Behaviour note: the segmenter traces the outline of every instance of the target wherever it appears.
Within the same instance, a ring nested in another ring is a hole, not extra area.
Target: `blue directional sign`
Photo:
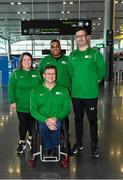
[[[74,35],[76,30],[76,28],[81,27],[85,27],[89,35],[90,33],[91,35],[91,20],[79,19],[81,20],[75,19],[71,19],[73,20],[33,20],[27,21],[29,20],[23,20],[21,21],[21,25],[22,35]]]

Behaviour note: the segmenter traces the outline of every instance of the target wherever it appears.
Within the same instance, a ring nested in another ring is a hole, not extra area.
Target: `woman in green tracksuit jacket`
[[[50,149],[55,148],[55,147],[57,143],[57,136],[60,132],[60,128],[62,120],[69,114],[70,110],[70,98],[68,90],[62,86],[59,85],[55,83],[56,77],[56,67],[51,65],[45,67],[43,74],[44,81],[42,85],[34,90],[32,90],[31,97],[31,113],[34,118],[39,122],[39,128],[41,132],[41,137],[44,145],[46,149]]]
[[[31,54],[27,52],[25,52],[21,55],[20,60],[20,64],[19,69],[14,70],[10,76],[8,84],[8,93],[9,103],[11,104],[11,108],[16,110],[18,116],[19,122],[19,132],[20,140],[18,144],[17,151],[17,153],[23,153],[26,147],[25,142],[25,140],[27,132],[27,130],[29,134],[29,138],[27,140],[28,143],[31,144],[32,132],[32,128],[34,120],[31,115],[30,112],[30,94],[32,89],[40,85],[41,81],[39,71],[35,69],[33,69],[32,65],[33,63]]]

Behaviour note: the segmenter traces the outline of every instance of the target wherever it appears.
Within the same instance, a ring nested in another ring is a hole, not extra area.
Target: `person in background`
[[[64,87],[56,83],[57,76],[57,72],[56,67],[52,65],[49,65],[44,68],[43,73],[43,78],[44,80],[40,87],[37,88],[31,92],[31,115],[38,121],[40,134],[41,137],[41,141],[43,145],[43,149],[45,150],[45,154],[49,150],[51,154],[51,151],[56,153],[58,141],[58,136],[60,135],[61,127],[62,120],[70,113],[70,98],[68,90]]]
[[[99,156],[98,143],[98,134],[97,113],[97,106],[99,91],[98,87],[98,83],[104,78],[105,70],[105,63],[103,57],[99,51],[93,48],[89,47],[89,36],[86,30],[86,29],[81,27],[76,30],[75,37],[76,42],[78,46],[77,50],[74,50],[74,51],[70,53],[69,60],[69,68],[72,80],[72,101],[74,110],[75,118],[75,126],[76,142],[71,150],[73,155],[77,153],[83,149],[82,137],[83,133],[83,123],[84,113],[86,112],[89,122],[90,131],[91,145],[91,157],[94,158],[98,158]]]
[[[46,66],[50,64],[51,65],[52,65],[56,66],[57,70],[57,83],[65,87],[69,90],[70,93],[71,91],[71,82],[69,73],[68,62],[68,56],[67,56],[63,54],[62,53],[61,48],[60,41],[56,39],[53,39],[50,43],[50,54],[42,59],[40,63],[38,68],[42,77],[43,73],[43,70]],[[65,124],[67,132],[69,132],[69,120],[68,116],[63,120],[65,120]]]
[[[20,56],[19,67],[19,68],[14,70],[11,74],[9,79],[8,86],[8,97],[11,109],[15,109],[17,113],[19,121],[19,136],[20,138],[16,152],[19,153],[23,153],[26,147],[25,139],[28,131],[28,137],[27,142],[31,149],[32,130],[34,119],[31,115],[30,112],[30,96],[31,90],[37,87],[41,84],[41,80],[39,71],[35,69],[33,69],[33,61],[31,53],[25,52]]]

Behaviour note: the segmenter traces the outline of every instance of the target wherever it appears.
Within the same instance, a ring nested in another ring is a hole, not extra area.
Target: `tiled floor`
[[[70,157],[70,161],[68,169],[62,169],[59,163],[47,163],[41,162],[38,158],[37,164],[35,168],[29,168],[27,161],[31,158],[31,154],[27,147],[25,155],[19,156],[16,155],[16,150],[18,139],[18,120],[15,112],[10,112],[8,103],[7,98],[7,87],[0,87],[0,179],[93,179],[123,179],[123,97],[123,85],[119,86],[112,86],[114,87],[101,88],[101,92],[99,100],[98,109],[99,138],[100,159],[95,160],[90,158],[90,144],[89,133],[88,122],[85,115],[84,134],[83,140],[84,142],[84,148],[82,152],[77,155]],[[71,112],[70,131],[70,138],[72,145],[74,142],[74,124],[73,115]]]

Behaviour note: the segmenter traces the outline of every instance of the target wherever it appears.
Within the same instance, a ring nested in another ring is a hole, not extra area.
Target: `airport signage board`
[[[106,39],[106,45],[109,46],[113,46],[113,30],[107,30]]]
[[[97,46],[95,47],[100,48],[104,48],[104,43],[100,43],[95,45]]]
[[[75,19],[71,19],[73,20],[28,20],[22,20],[21,23],[21,29],[22,35],[74,35],[75,33],[76,28],[81,27],[85,27],[87,29],[89,36],[91,33],[91,20],[79,19],[81,20]]]

